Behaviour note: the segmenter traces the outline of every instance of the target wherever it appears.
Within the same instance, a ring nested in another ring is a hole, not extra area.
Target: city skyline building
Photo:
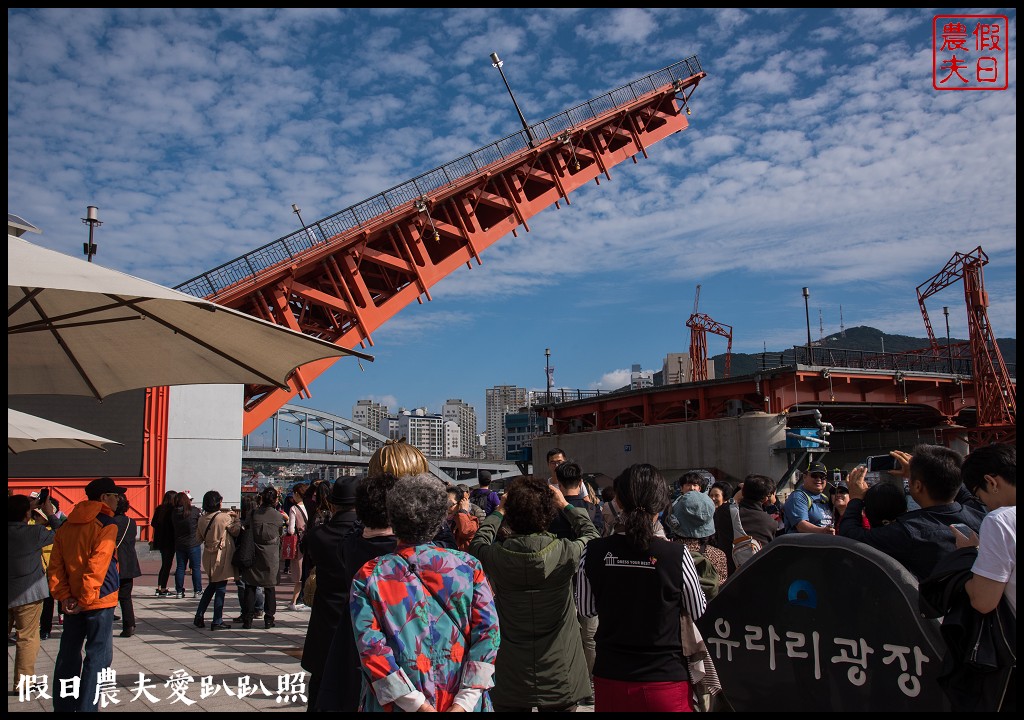
[[[447,457],[474,457],[476,453],[477,419],[475,408],[471,405],[458,398],[445,400],[441,414],[446,421],[452,421],[458,426],[460,435],[458,455],[447,455]]]
[[[446,436],[445,421],[441,415],[429,413],[426,408],[417,408],[413,410],[401,410],[396,417],[398,435],[405,438],[408,443],[416,447],[425,455],[429,457],[445,457],[446,445]]]
[[[485,457],[489,459],[504,459],[506,454],[505,414],[511,412],[518,412],[528,405],[528,392],[526,388],[510,385],[498,385],[486,389],[485,393],[486,433]]]
[[[389,416],[389,411],[387,406],[369,399],[359,399],[352,408],[352,420],[357,423],[371,430],[385,434],[381,430],[381,421]],[[382,445],[379,441],[368,438],[365,442],[365,450],[370,453],[374,452]]]

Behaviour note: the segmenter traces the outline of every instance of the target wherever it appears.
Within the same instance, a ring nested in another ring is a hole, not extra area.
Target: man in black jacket
[[[307,709],[314,710],[322,679],[324,664],[336,628],[342,620],[348,621],[348,597],[339,550],[343,540],[353,529],[358,521],[355,508],[357,488],[362,477],[343,477],[334,482],[329,499],[333,512],[330,520],[311,529],[303,538],[306,561],[310,563],[310,572],[316,571],[316,589],[302,655],[301,667],[310,673]]]
[[[908,475],[911,497],[921,508],[902,514],[894,522],[879,528],[864,529],[862,521],[863,498],[868,488],[865,478],[867,467],[860,466],[851,471],[848,477],[851,498],[839,525],[837,534],[864,542],[896,559],[921,581],[931,576],[938,562],[956,550],[955,537],[948,527],[955,523],[964,523],[977,534],[984,514],[957,501],[962,486],[960,469],[963,460],[959,453],[939,445],[917,445],[911,455],[897,450],[892,453],[899,461],[900,469],[889,472],[894,475]]]
[[[774,500],[775,481],[763,475],[753,474],[747,476],[732,499],[738,505],[740,520],[745,534],[750,536],[759,542],[763,548],[775,537],[777,530],[777,522],[766,510],[766,506]],[[713,519],[715,527],[714,545],[723,551],[726,556],[729,577],[737,570],[732,555],[734,533],[729,501],[715,510]]]

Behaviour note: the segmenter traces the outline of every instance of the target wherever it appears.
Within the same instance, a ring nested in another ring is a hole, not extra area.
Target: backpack
[[[745,533],[741,523],[738,507],[735,502],[730,500],[729,504],[734,536],[731,554],[734,563],[737,569],[747,562],[758,552],[762,549],[761,543],[756,539]]]
[[[706,596],[706,600],[710,603],[713,598],[717,596],[721,582],[720,574],[713,564],[703,553],[692,550],[689,550],[690,555],[694,562],[699,577],[701,588]]]
[[[470,493],[470,502],[484,511],[484,519],[497,508],[498,503],[491,497],[497,494],[488,489],[481,488],[477,488]]]
[[[245,570],[251,568],[255,562],[256,550],[255,538],[251,528],[244,526],[235,539],[235,552],[232,558],[232,565],[239,570]]]

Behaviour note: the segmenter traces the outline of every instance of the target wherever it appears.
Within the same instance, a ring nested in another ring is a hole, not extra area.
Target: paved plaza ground
[[[277,589],[278,605],[275,628],[265,630],[260,620],[248,631],[230,621],[241,613],[233,581],[229,582],[224,614],[226,622],[233,625],[231,630],[213,632],[192,626],[198,600],[192,597],[191,579],[186,579],[186,599],[155,597],[156,578],[160,563],[159,553],[144,552],[139,544],[143,575],[135,580],[133,595],[137,624],[135,637],[120,638],[121,621],[114,622],[114,651],[112,668],[116,671],[117,704],[108,704],[102,712],[137,711],[181,711],[244,712],[253,710],[282,712],[307,710],[301,699],[280,701],[278,678],[304,672],[299,664],[310,612],[287,611],[292,587],[288,575]],[[36,664],[36,673],[51,676],[60,642],[61,627],[55,620],[50,638],[42,641]],[[34,699],[23,703],[17,694],[8,697],[8,711],[52,711],[52,701]],[[182,671],[194,678],[183,694],[194,705],[175,698],[172,687],[164,686],[173,675]],[[239,680],[247,675],[256,692],[243,698],[238,697]],[[14,646],[8,645],[8,686],[13,688]],[[155,701],[137,691],[141,671]],[[204,677],[216,692],[201,699]],[[212,617],[212,603],[206,614],[207,628]],[[260,681],[271,695],[264,694]],[[53,696],[52,680],[48,692]]]
[[[112,668],[116,673],[116,704],[110,702],[101,712],[246,712],[250,711],[303,712],[307,709],[301,698],[293,698],[295,674],[304,672],[299,664],[310,612],[287,611],[292,588],[288,575],[277,589],[278,609],[275,628],[264,630],[262,621],[256,621],[250,631],[230,621],[241,613],[233,582],[229,582],[224,617],[233,629],[214,632],[192,626],[198,599],[192,598],[191,581],[186,579],[186,599],[155,597],[156,578],[160,563],[159,556],[139,544],[143,575],[135,580],[133,595],[137,624],[135,637],[120,638],[121,621],[114,622],[114,651]],[[53,695],[52,673],[60,641],[61,627],[55,619],[51,636],[42,642],[35,673],[48,676],[48,695]],[[22,701],[16,693],[8,697],[8,712],[52,712],[52,701],[36,699]],[[171,678],[185,673],[194,680],[182,684],[184,700],[175,695],[175,685],[166,685]],[[8,688],[13,687],[14,645],[8,644]],[[152,698],[139,691],[140,672],[145,674],[145,683]],[[253,694],[239,693],[239,683],[256,689]],[[212,606],[206,613],[207,629],[212,616]],[[591,712],[593,707],[580,707]]]

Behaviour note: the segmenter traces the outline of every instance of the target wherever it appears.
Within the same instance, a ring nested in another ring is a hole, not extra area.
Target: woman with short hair
[[[530,712],[535,708],[542,712],[571,712],[591,695],[590,677],[573,595],[573,581],[584,546],[600,536],[586,509],[568,504],[558,485],[549,485],[546,479],[526,475],[513,478],[497,509],[489,515],[470,543],[470,552],[480,559],[495,592],[500,621],[506,636],[496,659],[496,679],[493,696],[497,712]],[[559,515],[568,523],[568,537],[557,537],[548,530]],[[497,530],[503,521],[512,533],[508,539],[496,543]]]
[[[706,601],[693,560],[685,546],[656,536],[655,523],[669,501],[669,487],[659,471],[650,464],[634,464],[614,479],[615,499],[622,511],[622,531],[588,542],[580,562],[576,583],[578,612],[588,617],[599,616],[594,670],[595,712],[669,712],[692,711],[690,679],[682,644],[684,623],[695,621],[705,612]]]
[[[223,610],[225,599],[227,582],[235,577],[235,570],[233,565],[234,541],[241,529],[240,520],[234,511],[225,511],[221,509],[222,497],[219,492],[211,490],[204,495],[203,504],[204,515],[199,519],[197,527],[197,538],[203,547],[202,562],[208,574],[208,583],[199,603],[194,620],[194,626],[201,628],[205,627],[205,613],[212,598],[213,602],[213,617],[210,627],[213,631],[230,629],[231,625],[223,623]]]
[[[492,709],[489,691],[494,681],[494,663],[499,643],[498,621],[492,593],[479,560],[463,552],[439,547],[431,541],[446,518],[448,497],[443,482],[428,474],[401,477],[387,497],[388,518],[399,543],[397,550],[363,564],[353,579],[350,600],[353,630],[364,673],[361,711],[487,711]]]

